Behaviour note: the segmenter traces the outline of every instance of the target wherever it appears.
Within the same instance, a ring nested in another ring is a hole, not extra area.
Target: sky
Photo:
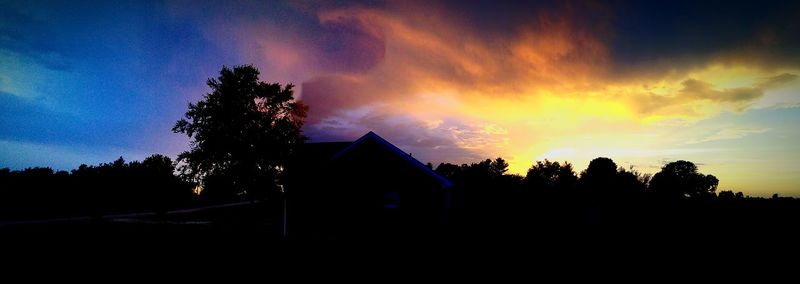
[[[800,195],[800,9],[798,1],[521,1],[236,1],[0,1],[0,166],[15,169],[36,166],[71,169],[83,164],[109,162],[120,156],[136,161],[156,152],[174,156],[188,149],[188,138],[171,132],[172,125],[186,112],[188,103],[200,100],[209,90],[205,83],[224,66],[252,64],[260,69],[262,81],[296,84],[296,96],[311,107],[304,131],[310,142],[351,141],[372,130],[423,162],[467,163],[500,156],[509,161],[511,173],[524,174],[535,160],[570,161],[579,172],[595,157],[610,157],[620,166],[653,174],[669,161],[689,160],[720,179],[720,190],[742,191],[751,196]]]

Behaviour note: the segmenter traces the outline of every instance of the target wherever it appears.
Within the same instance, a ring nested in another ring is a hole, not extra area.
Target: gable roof
[[[331,160],[334,160],[354,149],[358,147],[367,141],[375,141],[379,145],[385,148],[402,159],[412,166],[417,168],[438,182],[443,187],[451,187],[452,183],[429,168],[414,158],[410,155],[384,139],[375,133],[371,131],[369,132],[346,147],[334,154]]]

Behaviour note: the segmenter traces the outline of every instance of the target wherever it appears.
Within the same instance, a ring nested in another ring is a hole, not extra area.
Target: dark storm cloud
[[[334,72],[365,72],[384,60],[385,52],[385,39],[382,31],[373,27],[367,26],[371,23],[364,22],[354,18],[345,18],[343,19],[333,19],[323,23],[323,33],[320,37],[316,45],[321,47],[321,52],[320,56],[325,69]]]
[[[674,68],[682,69],[706,65],[715,60],[724,60],[730,63],[746,63],[760,65],[764,68],[787,66],[797,67],[800,63],[800,56],[797,52],[800,47],[800,25],[797,20],[800,16],[800,2],[796,1],[627,1],[616,3],[613,21],[613,34],[608,41],[617,72],[627,75],[647,69],[651,72],[666,72]],[[652,68],[654,64],[659,68]]]
[[[379,94],[372,93],[365,90],[359,80],[355,78],[344,76],[326,76],[314,78],[302,84],[302,99],[309,107],[309,115],[306,123],[313,124],[318,123],[323,119],[337,114],[342,111],[371,103]]]
[[[444,1],[419,5],[415,2],[392,2],[386,5],[400,13],[413,12],[420,18],[444,17],[459,28],[488,42],[506,42],[515,37],[519,31],[548,17],[566,20],[583,31],[593,34],[608,46],[616,72],[637,72],[640,65],[660,64],[665,68],[686,68],[707,64],[711,61],[732,53],[729,59],[748,60],[771,67],[780,66],[797,66],[800,62],[800,20],[800,1],[652,1]],[[750,58],[740,56],[747,53]]]

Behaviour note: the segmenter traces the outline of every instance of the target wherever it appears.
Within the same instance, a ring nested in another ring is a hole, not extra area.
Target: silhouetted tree
[[[168,157],[157,153],[146,158],[140,163],[131,163],[133,169],[139,177],[143,179],[144,186],[141,190],[145,191],[143,195],[148,206],[161,212],[177,205],[185,204],[187,200],[191,200],[193,194],[190,188],[177,176],[175,176],[175,167],[173,161]]]
[[[620,167],[617,173],[617,186],[623,198],[641,198],[646,191],[647,187],[652,176],[649,174],[642,173],[636,170],[632,167],[627,170],[621,167]]]
[[[608,158],[603,157],[599,157],[592,160],[589,164],[586,170],[581,173],[581,180],[585,182],[602,182],[606,183],[611,181],[615,175],[617,171],[617,167],[616,163],[612,160]]]
[[[479,184],[490,185],[492,181],[505,175],[508,170],[509,165],[503,158],[499,157],[494,160],[487,159],[477,163],[465,164],[458,166],[447,163],[443,163],[438,166],[435,171],[445,177],[459,184],[466,185],[472,185]]]
[[[259,71],[253,66],[245,65],[232,68],[223,67],[218,78],[209,79],[207,83],[211,90],[203,99],[195,104],[190,103],[184,119],[179,120],[172,129],[176,133],[183,133],[191,138],[191,149],[178,155],[178,161],[183,163],[180,168],[183,175],[202,182],[207,193],[213,192],[220,198],[231,198],[242,193],[250,198],[263,198],[277,189],[282,175],[282,170],[296,145],[305,141],[300,131],[308,108],[300,102],[293,99],[293,84],[282,86],[276,82],[271,84],[259,81]]]
[[[582,171],[579,183],[580,187],[584,192],[585,196],[592,199],[619,200],[634,200],[642,197],[646,189],[651,175],[641,173],[633,169],[627,170],[621,167],[617,169],[617,165],[610,158],[601,157],[592,160],[586,170]]]
[[[660,198],[676,199],[688,197],[689,198],[713,198],[719,182],[715,176],[711,175],[706,175],[699,173],[697,167],[694,163],[687,161],[680,160],[678,161],[669,163],[662,167],[661,171],[655,174],[652,179],[650,185],[650,190]]]
[[[610,158],[600,157],[592,160],[586,169],[581,174],[579,182],[582,189],[588,197],[595,199],[600,198],[611,198],[612,196],[611,192],[613,192],[617,175],[617,165]]]
[[[731,200],[735,199],[735,195],[733,191],[729,190],[723,190],[718,193],[718,199],[721,200]]]
[[[456,181],[456,180],[462,169],[463,168],[459,166],[454,164],[446,163],[441,163],[436,167],[435,172],[438,174],[452,181]]]
[[[503,158],[499,157],[492,161],[490,163],[490,172],[492,176],[497,177],[504,175],[508,170],[509,165]]]
[[[530,187],[535,189],[552,190],[556,190],[560,191],[571,190],[577,183],[578,179],[571,164],[565,161],[563,165],[558,162],[550,162],[548,159],[543,161],[537,161],[527,172],[525,179],[525,183]]]

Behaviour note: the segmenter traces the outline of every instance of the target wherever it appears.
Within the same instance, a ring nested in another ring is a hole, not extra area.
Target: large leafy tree
[[[693,198],[709,198],[714,197],[719,181],[715,176],[699,173],[697,167],[694,163],[687,161],[681,160],[669,163],[662,167],[661,171],[655,174],[650,183],[650,190],[662,197],[669,198],[682,198],[686,197]]]
[[[588,197],[597,200],[615,200],[619,201],[626,200],[634,200],[641,197],[650,179],[649,175],[643,174],[633,169],[627,170],[623,168],[618,168],[616,164],[611,158],[600,157],[592,160],[586,169],[581,174],[579,184],[582,190],[584,190]]]
[[[599,157],[591,160],[586,170],[582,171],[579,179],[580,187],[584,190],[588,197],[595,199],[614,199],[617,191],[617,165],[612,159],[604,157]]]
[[[250,65],[230,67],[223,67],[218,77],[209,79],[206,84],[212,89],[196,104],[190,103],[184,118],[176,122],[173,132],[185,134],[191,138],[190,150],[182,153],[178,157],[183,175],[201,182],[204,186],[204,194],[213,198],[225,199],[243,195],[252,198],[263,198],[278,189],[284,166],[296,146],[304,141],[301,130],[308,107],[293,98],[293,84],[282,86],[277,83],[267,83],[259,81],[259,70]]]

